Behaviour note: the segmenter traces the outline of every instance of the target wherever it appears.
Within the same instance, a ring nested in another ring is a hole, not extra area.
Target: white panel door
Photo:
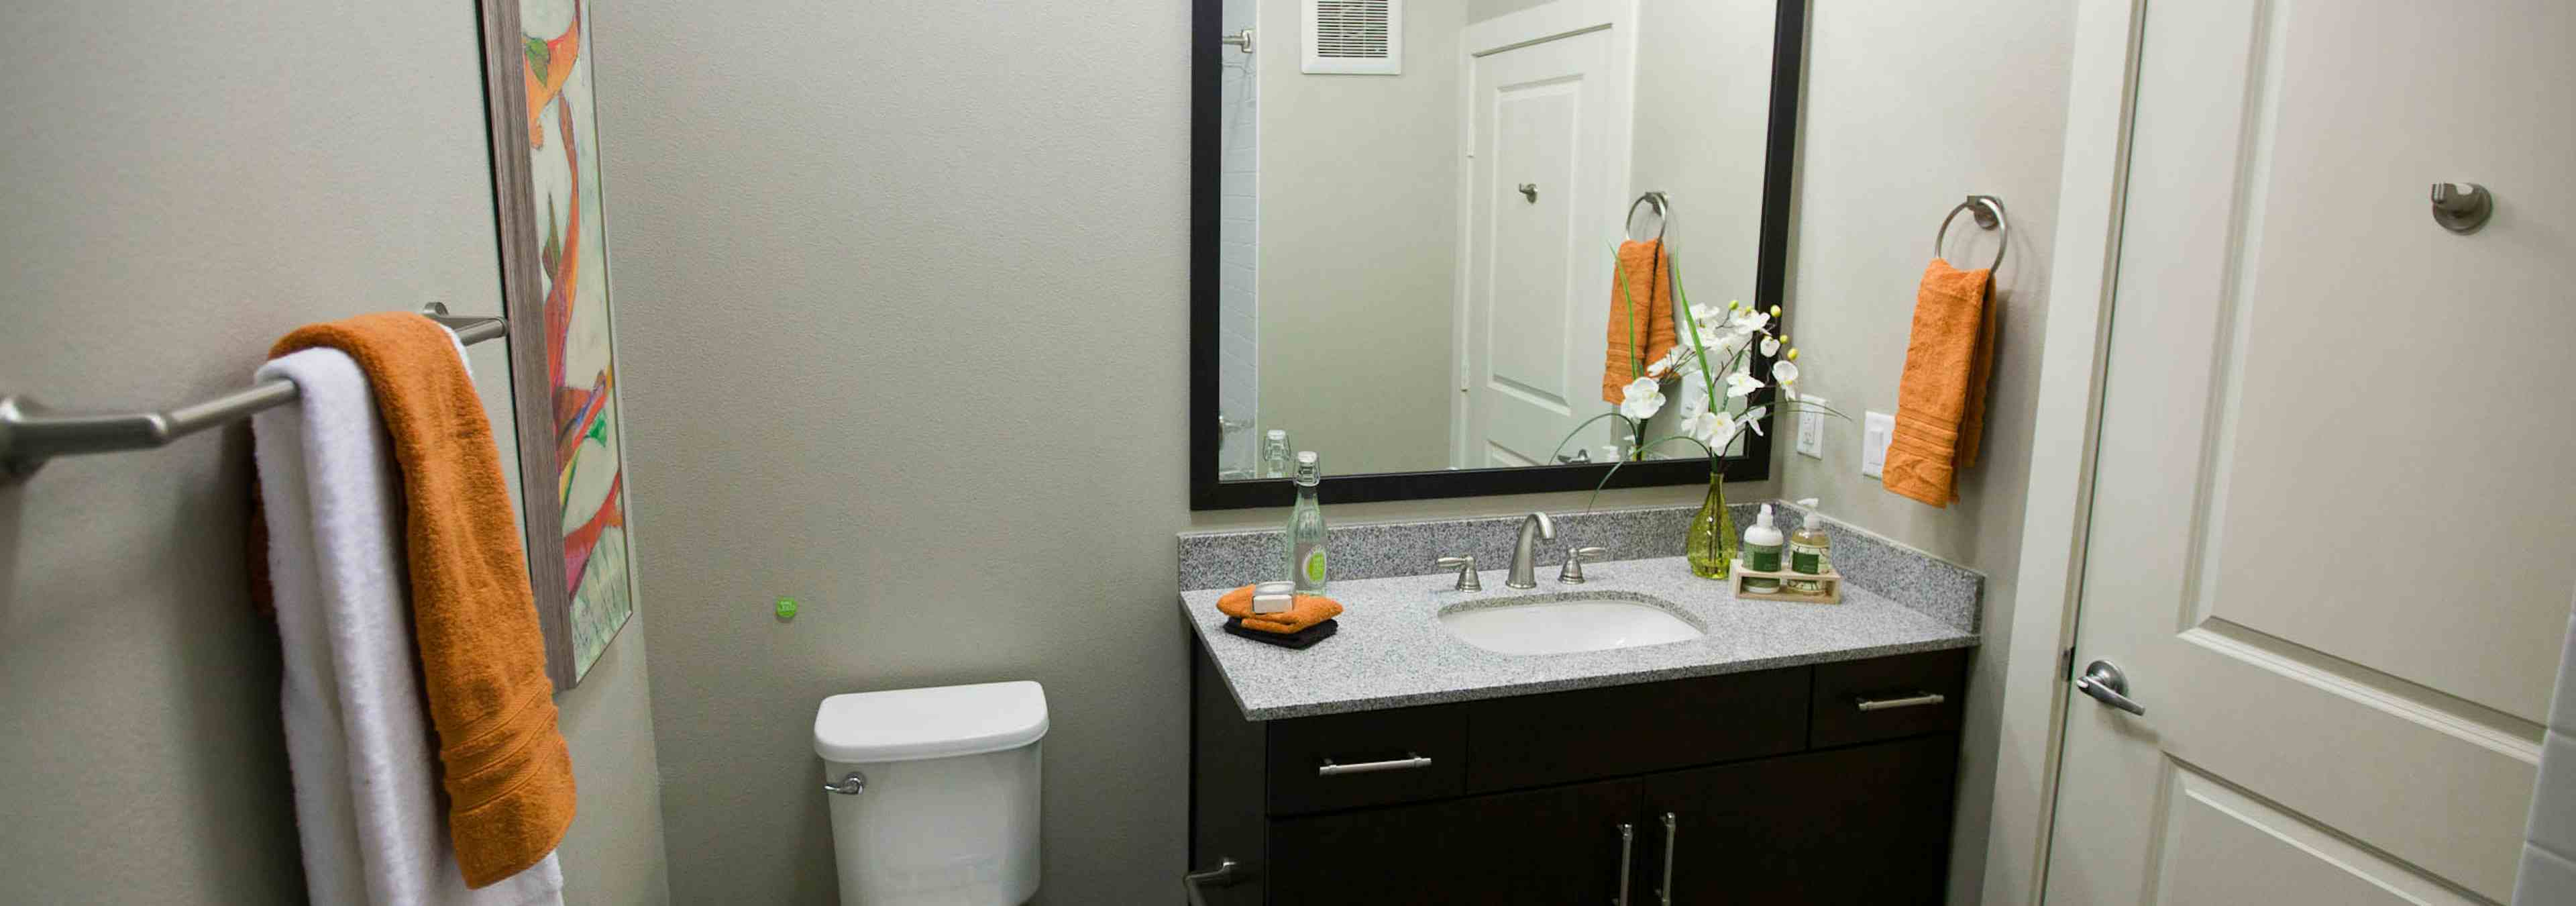
[[[1557,445],[1579,421],[1606,410],[1598,395],[1605,350],[1611,250],[1607,211],[1616,207],[1607,143],[1613,109],[1605,64],[1611,34],[1597,29],[1477,57],[1471,65],[1469,221],[1466,286],[1468,468],[1546,464]]]
[[[2497,902],[2508,900],[2575,568],[2576,488],[2565,461],[2576,448],[2576,355],[2576,54],[2576,6],[2562,1],[2150,0],[2138,49],[2138,87],[2074,665],[2116,664],[2142,716],[2079,697],[2072,700],[2045,894],[2049,903],[2303,904]],[[2472,235],[2448,233],[2430,218],[2427,187],[2436,179],[2483,182],[2498,198],[2493,221]]]

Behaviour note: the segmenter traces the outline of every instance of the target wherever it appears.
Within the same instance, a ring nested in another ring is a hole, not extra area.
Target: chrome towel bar
[[[154,412],[94,413],[54,411],[23,395],[0,395],[0,482],[22,481],[55,456],[78,455],[162,447],[181,437],[246,418],[255,413],[294,401],[299,393],[293,382],[274,378],[222,396]],[[441,304],[431,303],[422,314],[454,330],[460,341],[468,345],[505,336],[508,328],[504,318],[450,316]]]

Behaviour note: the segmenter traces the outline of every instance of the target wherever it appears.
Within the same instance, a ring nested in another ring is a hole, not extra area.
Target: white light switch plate
[[[1823,427],[1822,412],[1802,407],[1796,417],[1795,452],[1813,458],[1822,459]],[[1803,401],[1821,406],[1830,403],[1822,397],[1802,397]]]
[[[1867,477],[1878,478],[1882,476],[1887,449],[1892,438],[1894,419],[1888,414],[1871,411],[1865,413],[1864,426],[1864,445],[1862,451],[1861,474]]]

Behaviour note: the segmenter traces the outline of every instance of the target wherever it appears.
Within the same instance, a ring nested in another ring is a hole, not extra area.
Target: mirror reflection
[[[1222,56],[1218,381],[1221,477],[1235,481],[1284,475],[1298,449],[1320,452],[1327,472],[1349,474],[1534,466],[1639,456],[1625,424],[1595,417],[1616,410],[1622,389],[1683,324],[1673,284],[1701,305],[1754,300],[1776,6],[1766,0],[1225,0]],[[1708,403],[1702,381],[1666,383],[1673,398],[1648,428],[1653,439]],[[1686,445],[1666,445],[1642,456],[1703,456]]]

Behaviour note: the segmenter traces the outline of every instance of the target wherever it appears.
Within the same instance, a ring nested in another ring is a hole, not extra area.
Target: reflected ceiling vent
[[[1401,73],[1403,0],[1302,0],[1302,30],[1301,73],[1395,75]]]

